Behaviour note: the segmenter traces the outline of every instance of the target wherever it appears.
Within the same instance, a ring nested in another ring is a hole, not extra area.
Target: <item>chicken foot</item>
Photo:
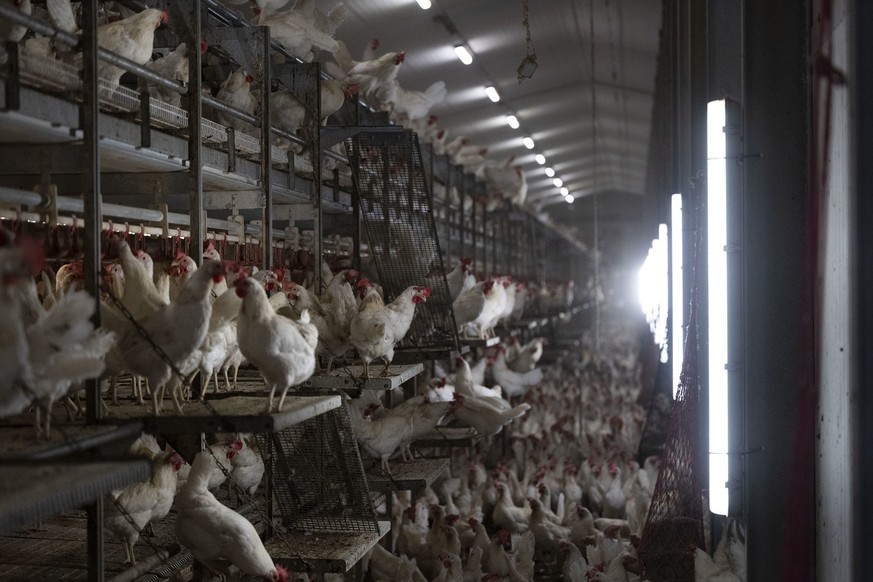
[[[380,374],[380,377],[384,377],[388,376],[389,368],[390,370],[391,360],[389,360],[385,359],[385,364]]]

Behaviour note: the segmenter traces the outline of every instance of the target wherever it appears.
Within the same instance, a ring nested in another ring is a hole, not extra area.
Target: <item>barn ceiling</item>
[[[465,135],[474,143],[489,147],[489,156],[497,161],[513,153],[527,173],[530,199],[538,201],[539,208],[552,213],[565,213],[567,206],[557,187],[535,160],[535,154],[541,153],[577,201],[596,193],[619,194],[621,198],[644,193],[662,3],[651,0],[530,0],[529,25],[538,65],[532,77],[519,84],[516,71],[525,55],[525,32],[522,22],[522,0],[434,0],[431,8],[423,11],[415,0],[356,0],[345,2],[350,14],[335,36],[345,42],[356,59],[374,37],[380,40],[380,51],[407,51],[397,80],[406,88],[422,90],[435,81],[444,80],[449,92],[447,99],[432,110],[450,136]],[[452,45],[464,41],[474,53],[474,62],[466,67],[455,56]],[[495,86],[503,99],[492,104],[483,90],[487,84]],[[522,126],[514,131],[504,121],[508,113],[516,114]],[[533,150],[526,149],[521,140],[528,135],[536,142]]]

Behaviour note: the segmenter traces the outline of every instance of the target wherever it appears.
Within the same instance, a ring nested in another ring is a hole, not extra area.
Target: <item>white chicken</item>
[[[357,83],[361,92],[367,99],[376,99],[389,88],[393,87],[400,65],[405,61],[405,52],[389,52],[374,59],[363,61],[354,61],[350,56],[348,50],[342,41],[338,41],[338,47],[334,54],[341,70],[337,72],[351,83]]]
[[[529,521],[529,525],[530,531],[534,533],[537,549],[541,551],[553,551],[557,550],[560,542],[569,540],[570,536],[570,529],[556,524],[546,516],[544,509],[540,501],[535,498],[529,498],[531,513]]]
[[[446,280],[448,287],[451,300],[454,302],[458,297],[464,288],[466,276],[470,271],[472,263],[472,259],[468,258],[464,258],[459,260],[455,268],[446,275]]]
[[[96,308],[95,300],[84,290],[63,295],[47,312],[40,306],[30,270],[36,270],[35,257],[30,257],[20,248],[12,245],[12,235],[4,230],[0,230],[0,329],[0,416],[17,414],[33,403],[37,409],[36,422],[37,434],[50,438],[51,407],[54,401],[66,395],[72,384],[99,375],[104,369],[104,358],[115,339],[113,334],[100,330],[95,331],[90,319]]]
[[[507,397],[520,396],[524,394],[530,387],[536,385],[542,381],[544,376],[543,371],[537,368],[523,374],[513,371],[507,366],[505,358],[505,348],[498,346],[497,354],[491,367],[491,369],[494,379],[502,388]]]
[[[258,449],[250,435],[238,434],[236,440],[232,444],[232,448],[227,452],[232,466],[230,476],[237,485],[248,495],[254,495],[263,477],[265,470],[265,464]]]
[[[183,42],[164,56],[146,64],[147,68],[168,79],[187,85],[189,80],[189,63],[187,51],[187,44]],[[177,107],[181,107],[181,94],[157,84],[149,82],[148,91],[151,97]],[[206,44],[203,40],[200,47],[201,52],[205,52]]]
[[[315,351],[318,341],[318,329],[311,323],[308,311],[301,312],[299,321],[294,321],[277,314],[270,305],[265,289],[250,277],[239,277],[235,283],[236,293],[244,300],[237,323],[237,332],[240,351],[262,374],[270,390],[267,412],[280,411],[289,388],[306,380],[313,374],[315,367]],[[278,388],[282,391],[278,404],[274,410],[274,397]]]
[[[254,116],[257,108],[257,101],[251,90],[251,84],[255,79],[243,69],[239,68],[231,73],[221,86],[216,96],[217,99],[244,112]],[[217,112],[217,119],[222,125],[254,135],[257,135],[257,128],[251,124],[222,112]]]
[[[156,310],[139,322],[149,337],[150,341],[139,335],[130,322],[108,310],[103,315],[106,326],[121,335],[118,346],[128,371],[146,377],[152,390],[153,411],[156,416],[160,413],[161,388],[169,381],[174,372],[152,345],[159,346],[175,367],[181,366],[201,345],[207,334],[212,307],[210,295],[214,282],[224,279],[224,268],[220,263],[209,261],[196,271],[173,302]],[[181,396],[174,391],[172,397],[177,410],[181,411]]]
[[[155,30],[161,25],[168,21],[168,15],[166,11],[155,9],[147,9],[121,20],[105,24],[98,27],[98,40],[99,46],[141,65],[148,63],[152,56]],[[100,78],[106,80],[109,89],[114,90],[118,85],[121,77],[125,71],[121,68],[101,60],[98,64],[98,74]],[[81,61],[80,55],[77,60]]]
[[[397,121],[406,121],[423,119],[427,116],[433,106],[444,101],[447,95],[447,90],[444,81],[436,81],[423,91],[417,91],[409,90],[397,85],[389,101],[391,114]]]
[[[214,465],[214,458],[205,451],[197,454],[185,485],[176,497],[177,516],[175,525],[176,537],[181,544],[191,551],[195,558],[210,570],[222,576],[228,575],[227,566],[232,564],[245,575],[256,576],[265,582],[288,582],[288,572],[281,566],[275,565],[263,545],[254,526],[243,516],[219,502],[207,488],[208,479]]]
[[[384,376],[387,372],[394,355],[394,346],[404,338],[412,322],[417,304],[425,301],[431,292],[427,287],[411,286],[406,289],[390,303],[386,305],[378,294],[365,279],[359,285],[366,289],[366,295],[362,301],[358,311],[350,322],[350,341],[357,350],[364,364],[363,377],[369,377],[369,364],[373,359],[380,358],[385,361]]]
[[[272,13],[259,7],[254,7],[256,18],[253,24],[270,28],[271,39],[291,54],[307,62],[311,62],[314,56],[313,51],[319,49],[333,54],[337,49],[337,43],[332,36],[319,29],[313,17],[298,9],[294,9],[277,13]]]
[[[323,125],[326,123],[327,119],[341,108],[347,99],[353,98],[358,94],[359,88],[358,84],[348,82],[347,80],[331,79],[322,79],[320,82],[320,112]]]
[[[514,356],[510,359],[507,354],[506,360],[507,366],[512,370],[519,373],[526,373],[532,371],[541,358],[543,354],[544,347],[548,341],[546,337],[536,337],[524,345],[517,347]],[[516,339],[512,338],[513,342]]]
[[[375,420],[371,419],[371,414],[376,405],[370,405],[361,412],[354,406],[349,406],[350,417],[357,441],[368,454],[380,460],[382,470],[387,474],[390,474],[389,459],[398,449],[405,438],[410,434],[412,429],[409,418],[400,414],[386,414]]]
[[[500,408],[490,402],[499,399],[475,396],[466,396],[456,393],[455,397],[461,404],[454,413],[457,418],[475,429],[480,436],[493,436],[500,432],[506,424],[526,413],[530,408],[530,404],[522,403],[511,409]]]
[[[149,481],[131,485],[120,491],[110,494],[110,502],[106,503],[105,524],[107,532],[114,537],[121,540],[124,546],[128,564],[136,564],[134,546],[142,530],[149,523],[163,518],[169,513],[176,491],[178,472],[184,463],[183,459],[176,453],[162,453],[155,456],[152,462],[152,475]]]
[[[453,303],[453,310],[455,318],[455,322],[460,332],[462,330],[466,331],[467,326],[477,321],[480,317],[485,307],[486,295],[490,292],[495,281],[480,281],[468,289],[460,293]]]
[[[298,320],[304,311],[308,312],[311,322],[317,328],[319,341],[315,352],[316,356],[324,356],[328,358],[328,372],[330,371],[334,358],[343,356],[351,346],[349,335],[348,326],[342,327],[335,326],[331,317],[331,313],[321,305],[320,301],[302,286],[290,282],[286,291],[289,305],[279,309],[278,313],[291,319]]]
[[[36,406],[36,424],[38,433],[49,439],[51,435],[51,409],[54,402],[66,395],[74,383],[99,376],[105,368],[104,358],[116,341],[115,334],[102,330],[95,330],[90,320],[96,308],[95,300],[85,290],[63,295],[54,306],[26,330],[30,368],[30,374],[21,379]]]
[[[294,134],[307,123],[311,116],[303,102],[289,90],[277,91],[271,95],[271,121],[274,126],[289,133]],[[296,152],[301,151],[301,146],[283,138],[277,138],[276,143],[279,147],[291,149]]]

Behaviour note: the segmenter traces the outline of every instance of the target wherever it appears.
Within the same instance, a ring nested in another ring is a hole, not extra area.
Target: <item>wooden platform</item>
[[[449,464],[449,458],[433,458],[431,459],[417,459],[410,462],[399,461],[390,464],[391,475],[386,475],[378,464],[367,472],[367,479],[370,489],[377,492],[386,492],[407,490],[416,491],[430,486],[447,471]]]
[[[389,532],[391,526],[389,521],[377,521],[379,532],[356,532],[312,533],[290,532],[275,536],[265,543],[265,547],[274,561],[296,572],[343,573],[348,571],[383,537]]]
[[[133,403],[110,408],[112,415],[105,422],[116,423],[121,419],[132,419],[141,422],[146,431],[170,434],[187,434],[221,432],[246,432],[250,433],[275,432],[294,425],[341,406],[340,395],[286,396],[282,412],[266,413],[268,399],[266,395],[238,395],[234,393],[226,397],[207,396],[206,403],[190,402],[185,404],[182,416],[176,416],[172,410],[167,410],[165,415],[151,416],[151,408]]]
[[[401,365],[391,365],[386,376],[379,376],[368,378],[363,378],[363,365],[348,366],[332,370],[329,374],[323,373],[318,373],[299,385],[304,388],[329,389],[353,389],[376,390],[390,390],[396,388],[404,382],[414,377],[423,371],[425,366],[421,363]],[[383,368],[382,364],[375,363],[370,366],[370,373],[377,376]]]
[[[467,427],[437,427],[437,430],[413,442],[411,446],[417,449],[439,447],[469,447],[475,444],[480,437],[474,428]]]
[[[149,462],[137,460],[86,463],[79,460],[73,463],[51,463],[29,464],[7,463],[0,465],[0,533],[14,530],[56,514],[91,503],[111,490],[122,488],[130,484],[148,479],[151,473]]]
[[[136,439],[142,431],[142,424],[136,421],[121,425],[52,424],[52,438],[48,440],[37,438],[33,424],[18,424],[19,420],[27,421],[17,416],[13,422],[0,424],[0,442],[5,443],[0,452],[0,461],[27,461],[48,460],[92,449],[116,441],[125,440],[129,443]]]

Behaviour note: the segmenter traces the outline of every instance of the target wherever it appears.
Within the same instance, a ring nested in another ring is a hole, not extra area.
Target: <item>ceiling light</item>
[[[473,62],[473,58],[472,54],[466,46],[462,44],[454,45],[454,51],[457,56],[461,62],[465,65],[469,65]]]
[[[509,126],[514,129],[518,129],[520,126],[519,122],[516,116],[511,114],[506,116],[506,121]]]
[[[555,170],[550,167],[546,167],[544,171],[545,171],[545,174],[549,177],[553,177],[555,174]]]
[[[417,2],[422,9],[426,10],[430,8],[432,4],[431,5],[431,0],[417,0]]]
[[[560,190],[561,195],[565,196],[565,197],[569,195],[569,191],[568,188],[564,187],[561,187]]]
[[[536,163],[540,165],[544,165],[546,161],[545,157],[541,154],[536,154],[535,159]]]
[[[573,195],[571,194],[569,194],[564,197],[565,201],[569,204],[571,204],[573,203],[575,199]]]
[[[500,102],[500,96],[495,87],[491,86],[487,86],[485,89],[486,94],[491,101],[495,103]]]
[[[534,142],[531,137],[524,137],[523,142],[524,146],[528,149],[533,149],[535,146]]]
[[[555,186],[555,187],[560,188],[563,186],[563,181],[559,178],[554,178],[553,182]]]

